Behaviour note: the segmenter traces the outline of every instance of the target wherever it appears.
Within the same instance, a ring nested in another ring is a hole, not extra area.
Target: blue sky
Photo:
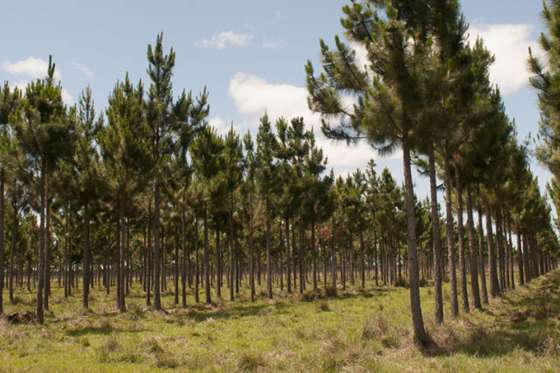
[[[52,2],[23,0],[6,2],[2,5],[0,64],[0,81],[6,80],[21,85],[43,73],[45,61],[51,53],[56,61],[68,103],[74,101],[88,83],[93,88],[97,106],[104,107],[113,84],[128,72],[133,79],[145,79],[147,44],[153,42],[157,33],[163,31],[165,45],[174,47],[177,55],[174,83],[176,93],[183,89],[199,92],[205,85],[209,88],[212,123],[222,130],[232,122],[242,131],[256,128],[258,117],[266,110],[273,116],[304,116],[311,125],[317,126],[317,118],[307,111],[304,86],[305,82],[304,65],[307,59],[317,62],[319,37],[331,42],[335,34],[340,34],[341,7],[350,1],[318,0],[257,1],[253,0],[228,1],[224,0],[110,1],[88,1],[60,0]],[[538,116],[535,93],[527,86],[526,58],[528,46],[536,47],[536,38],[543,28],[540,17],[541,3],[536,0],[463,0],[463,10],[472,28],[471,34],[483,36],[498,58],[491,77],[503,89],[507,111],[517,122],[521,139],[537,131]],[[377,156],[365,146],[351,149],[322,140],[331,165],[340,173],[364,166],[368,159]],[[401,162],[397,153],[393,157],[377,160],[380,167],[388,166],[397,179],[401,180]],[[533,168],[543,185],[549,179],[549,174],[534,162]],[[426,180],[416,177],[417,190],[422,195],[426,194]]]

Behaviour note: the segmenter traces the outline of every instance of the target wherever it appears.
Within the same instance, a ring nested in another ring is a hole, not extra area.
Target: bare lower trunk
[[[211,304],[211,297],[210,274],[209,239],[208,216],[207,208],[205,205],[204,210],[204,270],[205,290],[206,304]]]
[[[0,315],[4,314],[3,313],[3,300],[4,278],[4,217],[5,209],[4,205],[5,201],[4,195],[5,183],[5,173],[3,167],[0,171]]]
[[[478,276],[478,258],[475,238],[474,221],[473,213],[472,194],[469,186],[467,189],[467,231],[470,256],[469,254],[470,260],[471,288],[473,300],[473,303],[476,309],[482,309],[479,287]]]
[[[154,205],[153,228],[154,249],[153,256],[153,261],[152,263],[154,271],[153,282],[154,308],[157,310],[161,310],[161,284],[160,280],[161,258],[161,248],[160,225],[160,186],[158,181],[156,180],[154,194]]]
[[[494,244],[493,240],[492,219],[492,211],[489,203],[486,206],[486,220],[487,242],[489,260],[490,288],[490,293],[492,298],[498,297],[499,293],[499,289],[497,276],[496,257]]]
[[[40,238],[38,254],[38,264],[37,277],[38,279],[36,293],[37,297],[36,302],[37,321],[42,324],[44,321],[44,306],[43,302],[44,298],[45,276],[44,278],[45,260],[45,248],[47,235],[46,228],[46,213],[48,190],[48,177],[45,160],[42,162],[41,179],[41,198],[40,221]]]
[[[83,297],[82,302],[85,309],[89,308],[89,301],[90,279],[91,275],[90,271],[91,261],[90,224],[90,216],[89,207],[87,203],[84,207],[84,223],[85,229],[84,242],[83,269]]]
[[[451,312],[452,318],[457,318],[459,314],[457,287],[456,262],[456,249],[454,239],[454,234],[452,206],[451,179],[451,173],[448,154],[447,153],[444,162],[444,179],[446,195],[446,233],[448,250],[450,279],[451,295],[450,293]]]
[[[484,304],[489,304],[488,292],[487,287],[486,280],[484,250],[484,229],[482,219],[482,209],[480,205],[480,199],[478,199],[477,213],[478,217],[479,237],[479,269],[480,279],[482,291],[482,300]]]
[[[434,262],[434,275],[435,315],[436,323],[441,324],[444,319],[442,285],[443,275],[442,273],[443,269],[442,246],[440,234],[440,226],[438,209],[437,192],[436,170],[433,144],[430,144],[429,149],[429,168],[430,188],[432,227]]]
[[[410,302],[414,333],[414,338],[417,343],[424,345],[429,342],[429,338],[425,330],[424,325],[421,307],[419,283],[419,275],[417,253],[416,228],[416,219],[414,201],[414,195],[411,171],[411,166],[410,151],[406,139],[403,140],[403,155],[405,188],[405,199],[407,222],[408,262],[408,272],[410,291]]]
[[[465,312],[469,312],[470,309],[468,299],[467,281],[466,264],[466,258],[464,238],[463,211],[463,204],[462,189],[460,177],[456,169],[455,177],[456,183],[457,205],[458,234],[459,252],[459,260],[461,276],[461,295],[463,310]]]

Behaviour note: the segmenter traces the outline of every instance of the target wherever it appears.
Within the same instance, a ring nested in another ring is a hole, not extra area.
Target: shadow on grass
[[[560,316],[560,272],[558,271],[536,280],[520,291],[508,293],[503,295],[495,310],[482,311],[494,317],[494,324],[479,324],[475,323],[469,326],[470,335],[463,340],[456,341],[449,346],[442,345],[430,351],[425,352],[429,355],[450,355],[456,353],[463,353],[474,356],[490,358],[509,354],[516,350],[522,350],[536,354],[545,352],[551,343],[556,346],[560,341],[560,336],[556,328],[556,321]]]
[[[88,326],[74,329],[66,331],[66,335],[72,337],[79,337],[89,335],[110,335],[122,333],[141,333],[146,331],[146,329],[140,328],[128,329],[124,329],[111,326],[101,325],[99,326]]]

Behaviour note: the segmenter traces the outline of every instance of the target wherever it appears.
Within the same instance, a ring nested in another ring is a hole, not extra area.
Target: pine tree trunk
[[[234,244],[234,231],[233,212],[234,208],[233,193],[230,193],[229,200],[229,206],[228,229],[228,240],[230,259],[230,269],[231,273],[230,278],[231,283],[230,292],[230,301],[235,301],[234,286],[234,282],[237,282],[234,269],[235,265]]]
[[[477,212],[478,217],[479,237],[479,269],[480,279],[482,291],[482,300],[484,304],[489,304],[488,292],[487,287],[486,280],[484,250],[484,230],[482,218],[482,209],[480,203],[480,199],[478,199]]]
[[[4,254],[5,250],[4,239],[4,231],[5,199],[4,195],[5,183],[5,172],[2,167],[0,170],[0,315],[4,314],[3,304],[4,274],[5,271],[4,266]]]
[[[13,280],[14,274],[14,258],[17,245],[17,239],[16,235],[17,233],[18,219],[16,215],[12,224],[12,235],[9,264],[8,283],[8,287],[9,303],[14,305],[14,278]],[[14,211],[16,214],[17,216],[17,211]]]
[[[492,210],[489,203],[487,203],[486,208],[486,220],[487,242],[489,261],[489,271],[490,277],[489,281],[490,285],[490,294],[492,298],[498,297],[499,293],[499,289],[497,276],[496,257],[494,244],[493,240],[492,219]]]
[[[467,281],[466,264],[466,258],[464,238],[463,211],[463,202],[462,189],[461,182],[459,174],[456,169],[455,177],[456,183],[457,205],[457,214],[459,253],[459,260],[461,276],[461,291],[462,307],[464,312],[469,312],[470,310],[468,299]]]
[[[146,226],[147,234],[146,257],[146,277],[145,282],[146,294],[146,305],[151,306],[152,275],[153,264],[152,259],[152,244],[153,224],[151,207],[150,203],[148,207],[148,211],[147,228]]]
[[[359,234],[360,244],[360,262],[361,269],[360,267],[361,275],[361,288],[364,289],[365,287],[365,274],[366,270],[365,265],[365,243],[364,239],[363,230],[360,230],[360,236]]]
[[[444,319],[442,286],[443,276],[443,261],[442,246],[440,232],[440,225],[438,209],[436,172],[435,159],[433,145],[434,144],[430,143],[428,152],[429,158],[429,170],[430,188],[432,232],[433,244],[435,281],[434,282],[435,310],[435,319],[437,324],[442,324]]]
[[[482,309],[478,278],[478,269],[479,267],[477,251],[477,244],[475,238],[474,220],[473,211],[472,195],[471,188],[467,186],[467,231],[470,256],[471,292],[472,290],[473,303],[476,309]]]
[[[187,306],[187,277],[188,255],[189,255],[186,242],[185,241],[186,230],[185,223],[185,219],[184,202],[182,203],[181,224],[181,233],[180,242],[183,259],[182,258],[181,277],[181,288],[182,294],[181,292],[182,306],[183,308]]]
[[[316,235],[315,229],[316,229],[314,220],[313,222],[312,220],[311,229],[311,239],[312,261],[312,267],[313,275],[312,273],[313,289],[314,291],[318,289],[318,285],[317,260],[316,243],[316,239],[315,235]]]
[[[84,207],[84,224],[85,228],[84,243],[83,268],[83,297],[82,302],[85,309],[89,309],[89,301],[90,281],[91,251],[90,228],[90,218],[89,205],[86,203]]]
[[[410,303],[414,332],[414,338],[417,343],[424,345],[429,342],[429,338],[425,331],[421,307],[419,283],[419,276],[417,252],[416,231],[416,218],[414,202],[414,195],[411,171],[411,162],[409,145],[406,138],[402,141],[403,155],[403,161],[405,185],[405,199],[407,222],[408,261],[409,265],[408,272],[410,291]]]
[[[204,274],[205,278],[204,279],[206,304],[210,305],[212,301],[211,300],[210,269],[209,236],[208,217],[208,213],[206,204],[205,202],[203,222],[204,226]]]
[[[449,159],[449,155],[446,151],[444,162],[444,180],[446,196],[446,232],[448,251],[448,257],[450,276],[450,284],[451,292],[450,296],[451,310],[451,314],[453,318],[457,318],[459,314],[457,286],[456,261],[456,249],[454,239],[454,228],[452,206],[451,177],[451,172]]]
[[[43,159],[41,167],[41,200],[40,223],[40,238],[38,254],[38,264],[37,277],[38,279],[36,293],[37,297],[36,302],[36,306],[37,320],[40,324],[44,324],[44,304],[43,306],[45,281],[44,272],[46,263],[45,262],[45,249],[47,233],[46,230],[46,210],[48,191],[48,177],[46,165],[46,161]]]
[[[161,281],[160,277],[161,261],[161,254],[160,211],[160,183],[156,180],[154,191],[154,205],[153,228],[154,249],[153,254],[153,261],[152,263],[154,272],[153,281],[153,288],[154,308],[157,310],[161,310]]]
[[[253,219],[251,215],[249,218],[249,234],[248,238],[249,252],[249,261],[250,259],[249,268],[249,274],[250,278],[249,281],[250,283],[251,301],[255,301],[256,290],[255,287],[255,259],[253,233]]]
[[[290,249],[291,251],[290,242],[290,236],[289,219],[290,218],[286,217],[284,226],[285,232],[285,234],[284,241],[285,239],[287,258],[286,257],[287,269],[287,292],[291,294],[292,292],[292,279],[291,254],[292,256]]]
[[[45,235],[45,254],[44,281],[44,285],[43,306],[45,310],[49,310],[50,286],[51,288],[50,277],[50,261],[51,257],[50,238],[50,227],[51,223],[50,214],[50,199],[49,194],[47,193],[46,197],[46,203],[45,207],[46,209],[45,214],[46,220]],[[47,183],[47,191],[48,192],[48,185]]]
[[[271,218],[270,216],[271,212],[271,208],[267,195],[265,204],[266,206],[266,235],[265,240],[267,260],[267,265],[266,263],[267,271],[267,286],[268,298],[271,299],[273,298],[272,285],[272,275],[271,240]]]
[[[125,295],[124,277],[125,245],[125,230],[124,207],[124,203],[122,195],[119,200],[118,223],[118,249],[117,258],[118,262],[117,273],[117,305],[119,312],[123,313],[126,312]]]
[[[174,270],[174,304],[177,305],[179,304],[179,244],[178,239],[174,246]],[[175,232],[175,236],[177,237],[179,232]]]
[[[522,234],[518,226],[516,230],[517,232],[517,247],[518,259],[518,263],[519,281],[520,285],[524,285],[525,276],[524,275],[524,263],[523,259],[522,242]]]

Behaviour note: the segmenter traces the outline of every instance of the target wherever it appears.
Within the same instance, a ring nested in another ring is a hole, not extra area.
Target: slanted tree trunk
[[[407,222],[408,264],[408,272],[410,291],[410,302],[414,333],[414,338],[417,343],[424,345],[429,342],[429,338],[425,330],[424,325],[421,307],[419,283],[419,274],[417,253],[416,230],[416,219],[414,203],[414,195],[411,171],[411,160],[410,149],[406,138],[402,140],[403,155],[403,159],[405,186],[405,199]]]

